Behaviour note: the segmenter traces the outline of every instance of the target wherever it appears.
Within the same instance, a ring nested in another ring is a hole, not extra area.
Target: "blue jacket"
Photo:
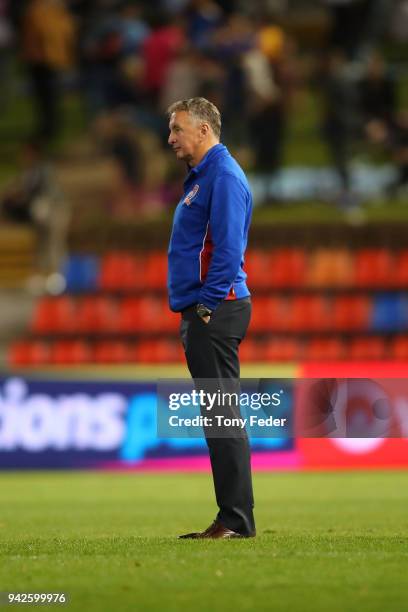
[[[199,164],[190,170],[184,183],[184,194],[175,211],[168,253],[168,285],[170,308],[177,312],[197,303],[203,303],[212,311],[225,299],[239,299],[250,295],[246,282],[246,274],[243,269],[244,258],[252,210],[252,198],[248,182],[243,171],[224,145],[218,144],[209,150]]]

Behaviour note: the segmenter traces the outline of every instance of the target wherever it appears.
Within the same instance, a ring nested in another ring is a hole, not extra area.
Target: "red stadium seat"
[[[299,332],[306,331],[321,331],[330,329],[332,324],[332,317],[329,299],[319,295],[302,295],[300,296],[295,296],[289,305],[287,329],[291,331],[295,331]]]
[[[264,316],[265,323],[264,324],[266,330],[271,331],[282,331],[288,329],[289,319],[289,311],[288,306],[290,299],[279,296],[274,296],[269,298],[268,298],[265,305]]]
[[[402,361],[408,361],[408,336],[398,336],[393,339],[390,345],[390,358],[395,360]]]
[[[367,288],[384,288],[391,287],[393,283],[394,271],[394,256],[388,249],[363,249],[358,251],[355,256],[355,283],[356,287]]]
[[[170,310],[167,297],[163,297],[161,301],[161,308],[160,327],[163,332],[174,333],[178,333],[180,329],[181,316],[180,313],[175,313]]]
[[[133,290],[145,287],[145,280],[144,276],[145,272],[144,256],[139,253],[119,252],[110,252],[102,258],[100,272],[99,284],[100,288],[107,291],[126,290]]]
[[[366,338],[360,337],[360,338],[351,339],[349,356],[351,360],[375,360],[377,361],[385,359],[387,355],[386,345],[385,340],[381,337],[372,337]]]
[[[259,296],[261,297],[255,296],[252,299],[252,312],[251,317],[250,328],[252,332],[258,332],[266,330],[265,313],[265,305],[268,299],[267,297]]]
[[[139,330],[145,332],[157,332],[162,331],[163,325],[163,317],[162,302],[160,298],[151,296],[144,296],[140,298],[139,305]]]
[[[307,259],[306,253],[303,249],[291,248],[277,249],[272,251],[269,263],[270,268],[269,277],[270,281],[269,286],[276,288],[288,288],[301,287],[305,284],[305,280]]]
[[[51,348],[51,362],[56,365],[74,365],[88,363],[92,363],[92,355],[90,347],[87,343],[82,340],[72,340],[68,341],[57,341]]]
[[[128,363],[132,361],[132,350],[128,343],[120,341],[102,341],[104,342],[99,342],[95,345],[93,353],[94,362],[100,364],[113,364]]]
[[[177,339],[160,339],[156,340],[155,345],[155,358],[158,363],[178,363],[182,361],[184,362],[184,353],[181,342]]]
[[[90,296],[79,301],[78,306],[78,330],[83,333],[87,334],[92,333],[100,333],[117,331],[119,326],[118,319],[118,309],[116,301],[108,297],[100,296]]]
[[[137,343],[133,355],[134,361],[141,363],[174,363],[185,362],[184,353],[181,342],[177,339],[158,339],[141,341]]]
[[[301,351],[301,346],[299,340],[292,338],[277,338],[267,342],[264,352],[264,357],[267,362],[292,362],[300,359]]]
[[[76,303],[71,297],[65,296],[55,298],[42,298],[37,304],[32,321],[31,328],[34,333],[48,334],[53,333],[69,333],[77,330]]]
[[[270,261],[271,257],[268,251],[257,249],[250,249],[245,255],[244,270],[248,276],[248,283],[250,287],[255,289],[268,288],[271,286],[270,277]]]
[[[126,333],[138,332],[141,326],[140,321],[140,298],[130,297],[132,298],[125,298],[120,302],[118,310],[118,332]]]
[[[344,342],[337,338],[316,338],[318,339],[313,339],[305,346],[305,359],[316,361],[331,361],[344,359],[345,351],[345,347]]]
[[[23,341],[19,342],[16,342],[11,345],[8,351],[8,362],[10,366],[18,367],[21,366],[30,366],[43,365],[49,362],[50,353],[48,345],[41,341]]]
[[[404,289],[408,288],[408,250],[404,250],[397,253],[394,267],[393,282],[394,287]]]
[[[119,310],[119,330],[124,333],[147,333],[164,331],[168,323],[168,318],[171,316],[166,312],[168,309],[168,305],[163,309],[164,302],[161,298],[147,295],[136,298],[126,298],[122,300]]]
[[[42,298],[37,302],[31,323],[31,330],[35,333],[48,333],[55,330],[55,310],[54,305],[56,301],[52,298]]]
[[[144,275],[146,288],[153,289],[158,289],[162,290],[166,288],[167,284],[167,256],[165,252],[161,251],[151,251],[146,256],[144,263]]]
[[[156,349],[154,340],[145,340],[137,343],[134,350],[134,356],[132,361],[134,361],[137,363],[156,363]]]
[[[340,296],[334,299],[332,319],[332,325],[334,330],[339,331],[363,331],[368,329],[371,315],[372,303],[370,298],[366,296],[349,296]]]
[[[250,337],[248,337],[239,345],[239,354],[241,362],[262,362],[264,359],[264,345],[262,342],[256,341]]]
[[[253,298],[253,304],[250,328],[252,332],[278,331],[286,328],[287,314],[287,301],[285,298],[272,296],[273,297],[266,297],[262,296]]]

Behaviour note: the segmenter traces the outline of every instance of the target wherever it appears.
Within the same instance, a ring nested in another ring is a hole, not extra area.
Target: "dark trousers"
[[[240,373],[238,347],[244,337],[250,321],[251,309],[250,297],[238,300],[223,301],[213,314],[208,325],[196,314],[196,305],[182,311],[181,336],[189,370],[197,386],[216,391],[239,391],[239,379]],[[255,531],[253,511],[254,506],[252,486],[249,443],[246,431],[236,427],[215,428],[204,428],[210,456],[216,499],[219,510],[217,518],[224,526],[243,535],[253,535]],[[206,416],[213,416],[218,411],[226,416],[239,417],[239,406],[235,405],[229,408],[224,406],[215,408],[211,413],[205,412]],[[203,415],[206,407],[202,407]]]
[[[36,111],[36,116],[37,123],[35,136],[46,141],[51,141],[57,134],[60,124],[60,108],[58,77],[57,71],[45,64],[29,64]]]

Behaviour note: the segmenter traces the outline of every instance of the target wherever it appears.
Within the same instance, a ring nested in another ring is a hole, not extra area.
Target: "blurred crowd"
[[[408,42],[408,0],[317,0],[313,3],[294,0],[156,0],[0,0],[0,80],[5,84],[0,105],[7,105],[7,84],[11,58],[17,56],[24,65],[35,110],[35,131],[29,136],[37,151],[58,137],[64,122],[61,99],[67,87],[75,87],[81,94],[92,134],[100,148],[116,165],[120,179],[112,211],[121,218],[144,212],[161,210],[174,200],[179,171],[166,154],[167,130],[166,107],[177,99],[204,95],[220,108],[223,118],[223,139],[246,167],[262,176],[273,176],[282,167],[288,125],[294,113],[304,112],[296,97],[307,86],[312,87],[321,101],[320,131],[338,178],[337,202],[346,205],[354,199],[349,165],[355,143],[361,141],[383,153],[395,166],[394,178],[387,187],[387,195],[394,195],[408,186],[408,113],[402,109],[398,99],[399,74],[389,66],[380,52],[385,34],[400,42]],[[312,8],[312,4],[326,12],[328,26],[324,32],[325,39],[316,41],[315,49],[305,53],[301,43],[286,25],[291,12]],[[22,203],[8,197],[7,215],[21,215]]]

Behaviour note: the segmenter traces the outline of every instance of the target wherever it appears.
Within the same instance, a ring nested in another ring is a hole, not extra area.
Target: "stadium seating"
[[[106,255],[102,258],[100,272],[99,285],[100,289],[107,291],[122,291],[140,289],[145,288],[144,266],[145,264],[143,255],[124,252],[113,252]]]
[[[393,282],[393,286],[397,288],[406,289],[408,286],[408,250],[406,249],[397,253],[395,258],[393,276],[392,275]]]
[[[239,347],[239,352],[240,358],[242,362],[262,362],[264,359],[264,344],[261,342],[257,342],[250,337],[248,337]]]
[[[159,251],[152,251],[147,255],[144,270],[145,286],[149,289],[155,289],[162,290],[166,286],[167,280],[167,258],[166,253]]]
[[[263,356],[266,362],[293,362],[301,358],[302,350],[302,346],[299,340],[292,338],[283,337],[283,338],[269,340],[264,349]]]
[[[334,331],[364,331],[368,329],[369,320],[372,307],[370,297],[363,295],[343,295],[337,297],[334,301],[333,307],[332,326]]]
[[[391,341],[390,350],[390,355],[391,359],[401,361],[408,361],[408,336],[399,336]]]
[[[91,363],[93,362],[90,345],[86,342],[82,340],[68,340],[66,341],[57,341],[51,348],[50,362],[54,365],[77,365]]]
[[[77,321],[75,300],[69,296],[62,296],[57,298],[42,298],[37,304],[32,321],[31,329],[35,334],[69,333],[77,330]]]
[[[18,341],[10,346],[8,359],[11,366],[16,367],[20,367],[42,365],[50,362],[49,347],[44,341]]]
[[[267,288],[270,283],[270,257],[269,253],[263,250],[258,250],[254,249],[245,253],[244,269],[248,277],[252,279],[253,285],[259,288]]]
[[[121,341],[103,341],[96,344],[93,351],[93,362],[97,364],[114,364],[127,363],[132,361],[132,348],[128,343]]]
[[[318,338],[317,339],[311,340],[307,347],[304,355],[306,359],[316,361],[329,361],[342,360],[346,353],[346,345],[340,338]]]
[[[324,296],[318,295],[301,295],[293,297],[289,304],[289,314],[287,324],[287,330],[292,331],[300,332],[319,331],[329,329],[331,322],[331,311],[329,306],[329,302]]]
[[[348,287],[352,286],[353,280],[353,273],[352,256],[350,252],[344,249],[318,249],[310,255],[306,278],[306,284],[311,287],[321,288],[334,287]]]
[[[287,326],[287,301],[285,298],[277,296],[272,296],[268,297],[264,296],[256,297],[253,298],[253,305],[251,321],[251,329],[255,332],[263,332],[284,330]]]
[[[86,334],[104,333],[117,331],[118,327],[118,319],[117,306],[115,300],[109,297],[101,296],[89,296],[81,299],[77,306],[77,327],[79,332]]]
[[[143,363],[165,363],[180,362],[184,356],[183,350],[180,342],[175,339],[160,339],[156,340],[145,340],[137,343],[133,355],[133,361]]]
[[[392,253],[385,249],[362,249],[356,253],[355,260],[355,286],[361,288],[387,288],[393,285],[394,261],[394,257]]]
[[[311,249],[278,247],[273,249],[252,249],[246,254],[245,266],[253,296],[253,312],[248,336],[240,349],[243,362],[265,361],[270,362],[308,360],[373,359],[408,359],[408,297],[403,292],[408,285],[408,249],[395,250],[364,248],[351,251],[344,247]],[[180,316],[169,310],[166,289],[167,261],[164,251],[152,250],[146,252],[112,251],[100,256],[74,254],[65,262],[66,293],[60,297],[41,297],[35,306],[30,326],[30,336],[11,345],[9,352],[9,364],[20,365],[145,362],[150,363],[169,363],[183,361],[183,352],[179,339]]]
[[[306,252],[302,249],[277,249],[271,251],[270,262],[271,269],[270,278],[270,288],[296,288],[304,284],[305,280],[306,263],[307,259]]]
[[[72,293],[93,291],[97,289],[99,277],[99,267],[100,261],[96,256],[84,255],[71,255],[64,264],[62,272],[65,278],[67,292]]]
[[[387,353],[386,349],[385,340],[379,336],[375,337],[362,338],[358,337],[352,340],[349,350],[349,359],[354,360],[362,361],[369,360],[373,360],[380,361],[386,358]]]
[[[373,331],[380,332],[396,332],[408,329],[408,301],[403,295],[387,293],[386,294],[378,295],[373,299],[373,305],[372,316],[370,322],[370,327]]]

